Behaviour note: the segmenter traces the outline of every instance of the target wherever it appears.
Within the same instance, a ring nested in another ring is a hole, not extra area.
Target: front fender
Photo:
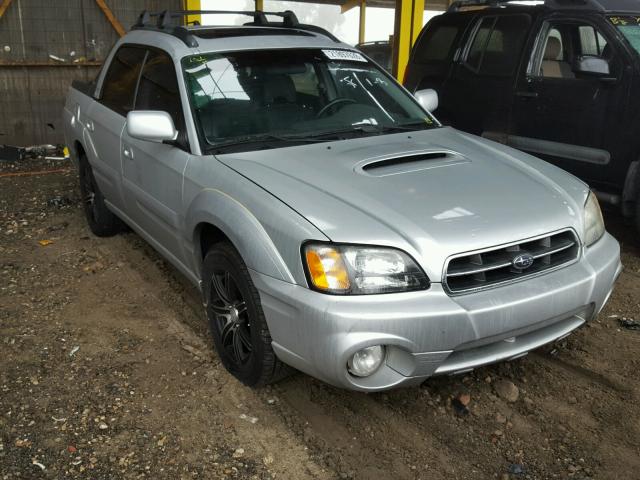
[[[216,189],[205,188],[192,200],[186,219],[187,232],[194,232],[194,238],[188,240],[193,241],[198,273],[201,268],[201,258],[199,251],[198,225],[205,223],[211,224],[221,230],[229,239],[239,252],[248,268],[289,283],[296,283],[296,279],[287,265],[281,254],[262,224],[250,210],[238,200],[224,192]]]

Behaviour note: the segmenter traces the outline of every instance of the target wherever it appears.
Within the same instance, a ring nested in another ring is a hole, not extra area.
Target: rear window
[[[461,27],[450,25],[435,25],[427,30],[424,35],[422,35],[415,48],[414,61],[418,63],[427,63],[437,61],[444,61],[450,58],[457,37]]]
[[[530,20],[527,15],[502,15],[504,16],[486,17],[482,19],[476,29],[466,55],[465,65],[472,70],[479,74],[499,76],[511,76],[519,61],[522,48],[528,31]]]

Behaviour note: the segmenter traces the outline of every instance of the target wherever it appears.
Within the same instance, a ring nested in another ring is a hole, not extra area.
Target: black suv
[[[404,84],[410,90],[435,89],[439,96],[438,117],[442,122],[528,152],[554,163],[588,182],[597,192],[600,199],[621,206],[625,216],[634,217],[640,230],[640,21],[640,0],[548,0],[535,5],[528,5],[500,2],[455,2],[445,14],[434,18],[425,26],[413,49]]]
[[[392,70],[392,47],[390,41],[375,41],[371,42],[359,43],[355,47],[364,53],[390,73]]]

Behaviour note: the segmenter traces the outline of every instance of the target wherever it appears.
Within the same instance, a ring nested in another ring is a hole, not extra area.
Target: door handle
[[[124,147],[123,150],[123,154],[125,157],[131,159],[132,161],[134,157],[133,154],[132,150],[128,147]]]
[[[94,124],[91,120],[87,120],[86,125],[87,130],[91,131],[89,132],[94,132],[95,128],[94,129]]]
[[[516,96],[524,98],[536,98],[538,97],[538,93],[537,92],[525,91],[519,91],[515,93]]]

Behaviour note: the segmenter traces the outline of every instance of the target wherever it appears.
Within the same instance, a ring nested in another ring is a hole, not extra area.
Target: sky
[[[328,30],[341,40],[352,45],[358,43],[359,8],[355,8],[343,14],[340,13],[340,7],[332,5],[320,5],[278,0],[264,0],[264,11],[279,11],[290,10],[294,11],[302,23],[315,24]],[[368,7],[366,11],[365,41],[387,40],[393,32],[394,20],[394,9]],[[253,0],[201,0],[201,6],[203,10],[234,10],[251,11],[255,8]],[[247,22],[247,17],[231,15],[204,15],[202,19],[203,24],[233,25]],[[424,23],[441,12],[424,11]]]

